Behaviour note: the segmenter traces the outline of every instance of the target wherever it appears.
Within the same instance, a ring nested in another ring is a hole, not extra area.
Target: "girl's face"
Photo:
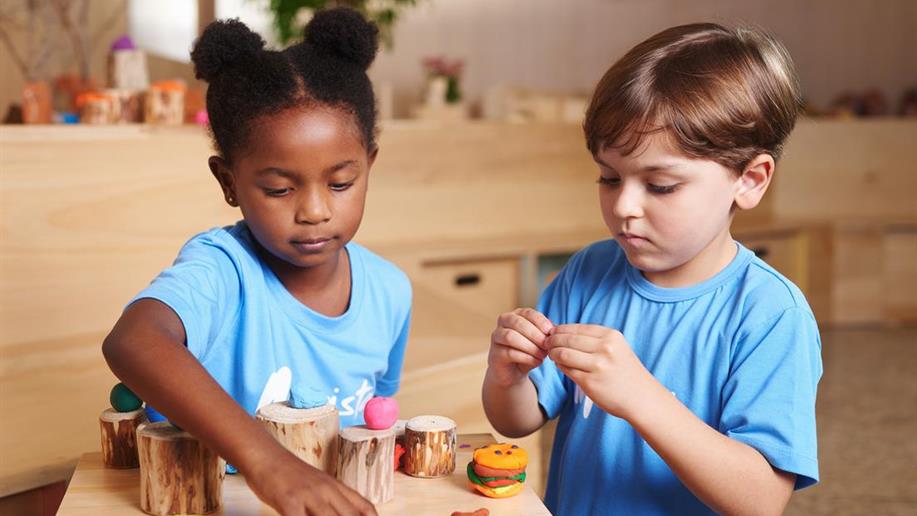
[[[300,268],[312,268],[336,261],[345,244],[354,237],[362,218],[370,168],[376,156],[364,148],[358,128],[352,118],[337,110],[322,108],[290,109],[260,118],[252,127],[246,149],[238,153],[230,172],[219,174],[214,170],[230,204],[238,204],[254,237],[282,266],[286,264]]]
[[[647,136],[638,149],[626,157],[608,146],[594,157],[599,166],[599,197],[604,220],[615,239],[621,246],[631,264],[642,271],[648,280],[661,287],[681,287],[698,283],[714,275],[731,261],[737,251],[728,230],[732,218],[731,209],[742,184],[738,175],[714,161],[690,158],[674,147],[665,132],[660,131]]]

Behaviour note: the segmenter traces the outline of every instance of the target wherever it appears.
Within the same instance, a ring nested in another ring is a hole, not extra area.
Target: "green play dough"
[[[117,383],[112,389],[110,395],[110,402],[112,407],[119,412],[130,412],[139,409],[142,405],[143,401],[126,386],[122,383]]]

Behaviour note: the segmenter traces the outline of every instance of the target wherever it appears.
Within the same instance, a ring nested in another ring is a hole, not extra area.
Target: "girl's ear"
[[[736,183],[735,204],[738,208],[746,210],[753,208],[758,205],[767,190],[772,179],[775,166],[775,162],[772,156],[768,154],[759,154],[746,165]]]
[[[209,168],[220,185],[224,195],[225,200],[227,204],[233,207],[238,207],[238,198],[235,191],[234,176],[224,159],[218,156],[211,156],[208,161]]]
[[[379,146],[375,146],[369,151],[368,155],[368,159],[367,164],[368,164],[368,168],[371,169],[378,155],[379,150]]]

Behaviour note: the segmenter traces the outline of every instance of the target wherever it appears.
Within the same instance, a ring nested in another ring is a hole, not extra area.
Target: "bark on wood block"
[[[395,434],[391,429],[381,430],[371,430],[363,426],[356,426],[341,429],[339,439],[340,443],[337,478],[345,484],[354,489],[374,504],[384,503],[394,498],[394,474],[393,465]]]
[[[441,416],[419,416],[411,419],[407,422],[405,429],[405,444],[404,471],[411,476],[429,478],[436,478],[451,475],[455,468],[456,426],[454,420]]]
[[[139,426],[148,421],[143,408],[128,412],[119,412],[110,408],[102,412],[99,419],[101,435],[101,445],[105,467],[123,469],[138,468],[138,455],[136,441],[136,432]]]
[[[281,444],[305,462],[332,475],[335,474],[337,463],[339,420],[338,411],[332,404],[309,409],[298,409],[289,406],[286,401],[267,405],[258,410],[256,418]]]
[[[140,503],[142,511],[156,516],[182,514],[207,514],[220,509],[222,496],[222,484],[225,473],[225,461],[190,434],[178,429],[165,421],[143,425],[137,433],[140,468]]]

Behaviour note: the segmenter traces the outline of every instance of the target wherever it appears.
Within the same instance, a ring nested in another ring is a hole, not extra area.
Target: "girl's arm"
[[[253,490],[260,498],[283,514],[300,514],[306,509],[322,515],[338,508],[358,514],[375,514],[372,505],[353,491],[324,473],[301,461],[284,448],[228,395],[186,348],[184,327],[176,314],[163,303],[152,299],[141,299],[127,308],[103,343],[103,353],[111,369],[131,390],[178,425],[206,443],[217,453],[240,470]]]

